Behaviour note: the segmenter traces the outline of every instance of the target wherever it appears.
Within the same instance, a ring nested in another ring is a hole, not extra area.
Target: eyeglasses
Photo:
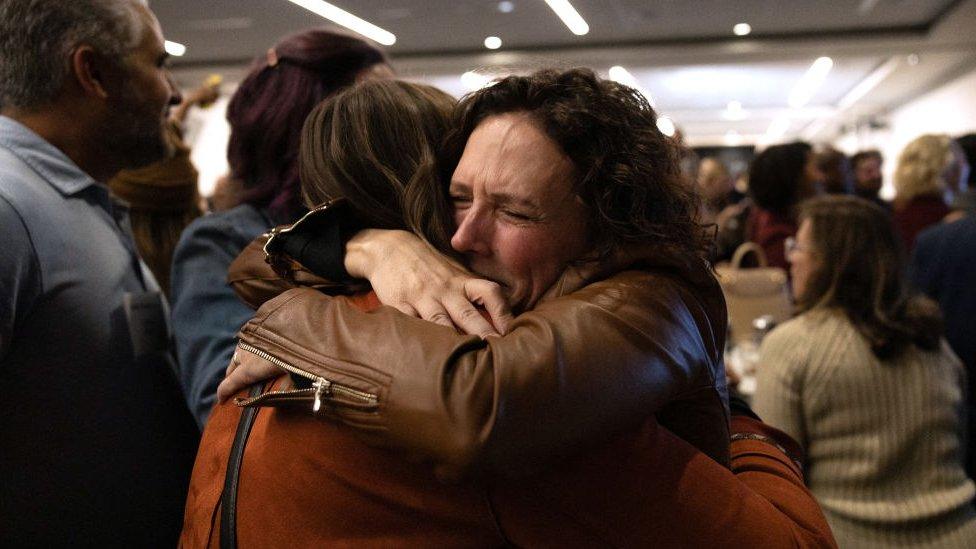
[[[784,249],[786,254],[790,254],[794,252],[805,251],[809,251],[808,249],[800,245],[797,240],[793,237],[787,237],[784,242]]]

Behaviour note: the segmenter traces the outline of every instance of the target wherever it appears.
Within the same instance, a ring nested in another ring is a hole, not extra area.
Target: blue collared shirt
[[[17,121],[0,115],[0,376],[0,402],[5,407],[0,429],[0,523],[11,527],[0,533],[0,546],[11,540],[28,545],[60,545],[75,539],[96,545],[125,539],[138,546],[163,539],[175,544],[198,433],[185,406],[166,354],[165,313],[153,309],[152,292],[158,288],[136,253],[123,210],[111,200],[106,186],[93,180],[60,150]],[[150,533],[142,533],[139,525],[151,525]]]

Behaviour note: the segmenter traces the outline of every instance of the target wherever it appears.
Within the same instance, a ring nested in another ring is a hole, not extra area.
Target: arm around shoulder
[[[697,380],[703,366],[690,359],[700,350],[698,329],[687,313],[666,291],[639,284],[625,272],[622,279],[611,279],[547,302],[515,319],[508,334],[481,339],[404,315],[387,306],[366,314],[345,301],[307,290],[293,290],[261,308],[257,317],[244,328],[243,338],[273,355],[286,352],[300,368],[322,377],[354,384],[359,380],[374,380],[357,387],[378,392],[381,402],[378,413],[368,418],[337,406],[327,411],[376,444],[398,448],[432,459],[450,477],[478,467],[502,474],[519,474],[583,444],[591,444],[632,425],[664,405]]]

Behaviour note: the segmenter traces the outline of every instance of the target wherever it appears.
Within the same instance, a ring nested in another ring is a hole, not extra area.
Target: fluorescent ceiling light
[[[568,0],[544,0],[569,29],[576,35],[586,35],[589,31],[589,26]]]
[[[474,71],[467,71],[461,75],[461,82],[468,91],[476,91],[488,86],[492,83],[492,78],[486,75],[478,73]]]
[[[823,83],[834,64],[830,57],[820,57],[814,61],[810,67],[797,83],[789,95],[788,104],[795,109],[804,106],[813,96]]]
[[[652,108],[656,107],[654,100],[651,95],[639,82],[631,73],[621,66],[613,66],[608,71],[609,78],[619,83],[633,88],[642,94],[651,106]]]
[[[187,49],[185,45],[173,41],[166,40],[164,43],[164,49],[169,55],[178,57],[184,55]]]
[[[751,33],[752,29],[750,24],[742,22],[734,25],[733,29],[733,33],[738,36],[745,36]]]
[[[893,72],[897,68],[900,63],[899,57],[891,57],[889,60],[874,70],[858,84],[853,88],[838,102],[838,109],[846,109],[854,104],[872,90]]]
[[[676,126],[671,118],[666,116],[659,116],[656,123],[657,127],[661,133],[668,137],[674,136],[676,130]]]
[[[484,41],[484,45],[486,48],[494,50],[500,48],[502,44],[502,40],[496,36],[488,36]]]
[[[370,39],[387,46],[393,45],[396,41],[395,35],[336,6],[322,0],[287,0],[337,24],[347,28]]]

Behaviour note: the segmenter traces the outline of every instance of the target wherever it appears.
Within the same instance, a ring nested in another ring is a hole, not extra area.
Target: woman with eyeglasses
[[[801,206],[797,236],[785,242],[799,315],[771,332],[761,346],[754,406],[763,419],[793,436],[807,451],[806,475],[809,487],[822,506],[840,547],[972,547],[976,536],[976,513],[971,502],[976,491],[962,468],[964,369],[943,338],[941,316],[935,303],[909,294],[901,246],[884,209],[862,199],[840,195],[812,199]]]

